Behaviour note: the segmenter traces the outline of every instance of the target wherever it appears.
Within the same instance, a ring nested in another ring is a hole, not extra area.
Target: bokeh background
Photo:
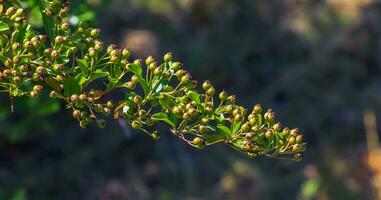
[[[381,198],[381,156],[377,139],[381,108],[381,2],[376,0],[134,0],[78,0],[73,2],[70,21],[88,20],[94,25],[102,28],[102,36],[107,43],[114,42],[121,47],[129,47],[137,58],[152,55],[158,58],[170,50],[198,80],[210,80],[219,88],[238,95],[238,103],[249,107],[259,102],[275,111],[279,120],[287,126],[300,128],[308,144],[304,159],[300,162],[262,158],[251,159],[242,154],[222,145],[213,146],[200,150],[196,150],[173,137],[163,128],[161,140],[155,141],[119,122],[111,123],[106,129],[90,128],[81,130],[62,105],[49,99],[46,94],[36,100],[16,99],[16,113],[9,113],[9,102],[7,96],[0,96],[0,200],[51,200],[84,199],[93,200],[142,199],[180,199],[193,200],[216,199],[242,200],[251,199],[321,200],[338,199],[349,200]],[[42,27],[38,10],[30,9],[30,16],[35,27]],[[34,1],[28,0],[27,4],[32,5]]]

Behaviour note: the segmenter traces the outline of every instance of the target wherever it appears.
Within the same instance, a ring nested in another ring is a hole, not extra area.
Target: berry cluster
[[[120,49],[112,44],[104,48],[104,44],[99,38],[100,30],[92,28],[86,23],[82,22],[76,27],[71,26],[65,17],[68,12],[69,2],[61,0],[38,0],[44,21],[47,36],[40,34],[29,25],[23,9],[16,0],[0,1],[0,92],[7,92],[11,99],[18,96],[28,96],[33,98],[41,93],[44,84],[45,89],[50,91],[50,97],[55,98],[67,103],[67,108],[73,110],[72,116],[79,121],[80,127],[84,128],[94,122],[101,128],[106,127],[106,121],[101,117],[111,115],[116,119],[124,119],[135,129],[140,129],[157,140],[160,136],[154,125],[159,122],[167,124],[173,134],[196,148],[203,148],[204,146],[222,142],[253,157],[259,155],[274,157],[293,156],[294,160],[299,160],[305,147],[298,129],[281,128],[280,123],[276,122],[274,112],[270,109],[265,113],[259,103],[253,107],[251,112],[236,103],[236,97],[223,91],[217,95],[216,90],[210,82],[206,81],[199,86],[189,72],[185,70],[180,62],[174,61],[171,53],[164,54],[163,61],[157,61],[151,55],[143,61],[142,59],[131,60],[131,52],[127,49]],[[125,96],[118,99],[110,99],[108,94],[117,90],[125,91]],[[102,83],[103,87],[98,87],[95,83]]]

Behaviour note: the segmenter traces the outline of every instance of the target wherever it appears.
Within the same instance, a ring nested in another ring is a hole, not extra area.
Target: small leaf
[[[173,128],[177,127],[176,126],[176,124],[170,120],[167,114],[160,112],[158,113],[157,113],[153,115],[152,115],[151,119],[154,121],[162,121],[168,124]]]
[[[226,137],[222,135],[218,134],[220,135],[206,135],[205,137],[205,141],[207,145],[210,145],[224,141]]]
[[[46,77],[45,79],[44,77],[44,82],[54,90],[59,93],[62,94],[62,89],[61,91],[60,83],[53,78],[51,77]]]
[[[198,104],[201,104],[200,99],[200,95],[197,93],[193,91],[190,91],[188,94],[190,98]]]
[[[63,82],[64,88],[64,93],[66,96],[70,96],[74,94],[80,94],[82,92],[82,88],[80,84],[79,83],[80,80],[69,77],[71,78],[65,78]]]
[[[83,85],[86,81],[86,77],[81,74],[78,74],[75,78],[75,79],[78,83],[79,85]]]
[[[218,129],[220,133],[222,133],[227,136],[230,136],[231,134],[231,132],[229,128],[221,124],[218,124],[217,126],[217,130]]]
[[[77,64],[78,64],[80,68],[82,73],[86,76],[88,76],[89,68],[89,67],[88,63],[86,59],[77,59]]]
[[[0,32],[3,32],[8,30],[11,28],[8,26],[9,25],[3,22],[1,22],[0,25]]]
[[[91,78],[87,81],[90,82],[91,82],[97,79],[102,78],[109,76],[109,73],[107,72],[105,72],[99,69],[97,69],[91,76]]]
[[[232,133],[234,134],[240,130],[242,123],[243,122],[237,122],[239,123],[235,123],[233,127]]]

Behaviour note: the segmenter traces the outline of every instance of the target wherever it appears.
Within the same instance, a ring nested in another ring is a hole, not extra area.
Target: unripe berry
[[[252,126],[256,125],[257,123],[257,118],[252,118],[249,120],[249,124]]]
[[[137,96],[134,96],[133,101],[135,104],[140,104],[142,100],[142,99],[139,95],[135,95]]]
[[[33,91],[37,93],[40,93],[42,91],[43,87],[40,85],[36,85],[33,87]]]
[[[181,83],[185,84],[189,83],[190,79],[190,74],[186,74],[182,76],[180,80],[181,82]]]
[[[129,81],[130,82],[127,82],[125,86],[127,87],[125,88],[128,88],[130,90],[134,90],[136,86],[133,82]]]
[[[141,127],[141,123],[137,120],[134,120],[134,122],[133,120],[131,124],[132,128],[136,129]]]
[[[87,97],[86,94],[80,94],[78,98],[80,99],[78,100],[85,101]]]
[[[127,57],[127,58],[131,56],[131,52],[127,49],[123,49],[122,54],[123,57]]]
[[[53,69],[55,72],[59,72],[63,69],[64,65],[62,64],[58,64],[54,65]]]
[[[227,97],[227,93],[225,91],[221,91],[223,92],[220,92],[219,97],[220,100],[225,100]]]
[[[290,132],[289,127],[288,129],[287,127],[283,129],[282,134],[284,136],[288,136]]]
[[[106,104],[106,106],[112,109],[114,106],[113,102],[112,101],[108,101]]]
[[[215,91],[214,87],[210,87],[206,92],[207,94],[212,96],[213,94],[214,96]]]
[[[21,81],[21,78],[18,76],[14,76],[13,78],[13,82],[18,83],[22,82]]]
[[[172,113],[175,114],[180,114],[181,112],[181,111],[180,107],[176,106],[175,105],[172,109]]]
[[[142,60],[140,59],[136,59],[136,61],[135,59],[133,63],[136,65],[141,66],[142,66]]]
[[[37,96],[37,93],[35,91],[31,91],[29,94],[31,98],[32,96],[32,98]]]
[[[81,114],[80,110],[74,110],[72,114],[73,117],[77,119],[80,119],[78,118],[82,115]]]
[[[175,71],[179,70],[181,67],[181,63],[177,62],[174,62],[171,66],[170,68]]]
[[[268,140],[273,134],[273,131],[274,130],[270,129],[266,131],[265,136]]]
[[[303,136],[302,135],[298,135],[296,138],[296,143],[300,144],[300,142],[301,144],[303,140]]]
[[[88,51],[89,52],[89,56],[93,58],[96,57],[97,53],[96,49],[91,47],[90,47]]]
[[[190,118],[190,116],[187,112],[183,114],[182,117],[185,121],[186,120]]]
[[[133,75],[131,78],[131,82],[135,84],[137,84],[139,80],[138,77],[139,76]]]
[[[49,95],[50,98],[54,98],[57,97],[57,92],[55,91],[51,91]]]
[[[170,52],[164,55],[164,62],[171,62],[172,60],[172,53]]]
[[[18,43],[14,43],[12,46],[12,50],[15,51],[20,48],[20,44]]]
[[[64,22],[66,23],[62,23],[60,27],[62,29],[60,30],[67,31],[69,29],[70,25],[71,24]]]
[[[157,67],[157,63],[156,62],[152,62],[154,63],[151,63],[148,67],[150,71],[154,71]]]
[[[238,108],[237,108],[233,110],[232,115],[236,115],[241,114],[241,110]]]
[[[236,102],[236,98],[233,94],[231,97],[230,95],[227,99],[227,102],[233,104]]]
[[[59,53],[58,51],[54,50],[53,50],[50,55],[53,59],[54,59],[58,58],[60,54]]]
[[[178,78],[180,78],[187,72],[183,70],[178,70],[175,74],[175,76]]]
[[[300,145],[298,144],[294,144],[292,147],[292,152],[296,152],[299,151],[300,147]]]
[[[203,139],[199,137],[195,137],[192,141],[193,144],[197,146],[198,146],[202,145],[204,141],[203,140]]]
[[[233,110],[233,106],[231,105],[227,105],[225,110],[226,110],[227,113],[231,113]]]
[[[158,75],[162,74],[163,70],[161,67],[157,67],[154,71],[154,73],[153,71],[154,75],[158,76]]]
[[[147,116],[147,112],[143,109],[141,109],[140,111],[139,109],[138,115],[139,117],[144,118]]]
[[[210,81],[206,80],[208,81],[204,81],[204,83],[202,85],[203,88],[206,92],[211,86],[211,85]]]
[[[145,62],[147,66],[148,66],[154,62],[154,58],[151,56],[147,57],[147,58]]]
[[[119,57],[115,55],[114,55],[110,57],[110,61],[113,63],[117,63],[119,61]]]
[[[299,131],[299,129],[295,128],[294,130],[293,128],[290,132],[290,135],[293,136],[297,136],[297,135]]]
[[[241,114],[234,115],[234,119],[233,117],[235,123],[236,122],[242,121],[243,117]]]
[[[256,104],[253,109],[253,113],[258,114],[262,112],[262,106],[260,104]]]
[[[288,140],[288,143],[292,145],[293,144],[294,144],[296,139],[295,138],[294,136],[290,136]]]
[[[273,128],[275,132],[276,132],[280,131],[281,127],[281,124],[279,123],[277,123],[273,125]]]
[[[248,132],[250,130],[250,126],[249,123],[246,123],[242,125],[241,129],[243,133]]]
[[[58,44],[62,43],[64,39],[63,36],[59,36],[61,35],[55,37],[55,43]]]
[[[78,100],[78,95],[77,94],[73,94],[70,98],[70,100],[72,103],[76,103]]]
[[[205,134],[207,130],[207,126],[204,125],[200,125],[198,128],[198,132],[201,134]]]
[[[152,134],[152,138],[155,140],[158,140],[160,137],[160,135],[158,131],[154,131]]]
[[[90,33],[90,36],[93,37],[97,37],[99,34],[100,33],[100,29],[92,29]]]

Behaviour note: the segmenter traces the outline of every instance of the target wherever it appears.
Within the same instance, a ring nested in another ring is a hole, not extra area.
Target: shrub
[[[8,93],[13,111],[13,99],[20,96],[37,97],[44,89],[50,91],[50,97],[65,102],[67,109],[71,109],[73,118],[77,120],[80,127],[85,128],[94,122],[101,128],[107,126],[103,116],[113,115],[115,119],[121,118],[127,121],[132,128],[141,130],[155,139],[159,139],[160,135],[154,128],[156,123],[160,122],[168,125],[172,133],[190,145],[199,148],[218,143],[224,143],[252,157],[259,155],[281,158],[292,156],[293,160],[300,160],[305,147],[298,129],[281,128],[280,123],[276,122],[274,112],[270,109],[264,112],[262,106],[257,104],[250,110],[236,104],[236,97],[223,91],[217,94],[216,90],[209,81],[205,81],[199,86],[188,71],[184,69],[181,63],[173,59],[172,53],[164,54],[163,61],[155,60],[151,55],[144,60],[138,59],[131,61],[130,57],[132,53],[129,49],[120,49],[112,44],[105,47],[104,43],[99,39],[100,29],[92,28],[85,22],[80,22],[78,26],[74,26],[68,23],[66,16],[69,10],[69,2],[61,0],[37,0],[45,28],[46,35],[40,33],[31,26],[19,1],[11,0],[0,0],[0,92]],[[126,94],[118,99],[109,99],[109,94],[117,90],[122,90]],[[96,83],[102,83],[102,87],[98,87]]]

